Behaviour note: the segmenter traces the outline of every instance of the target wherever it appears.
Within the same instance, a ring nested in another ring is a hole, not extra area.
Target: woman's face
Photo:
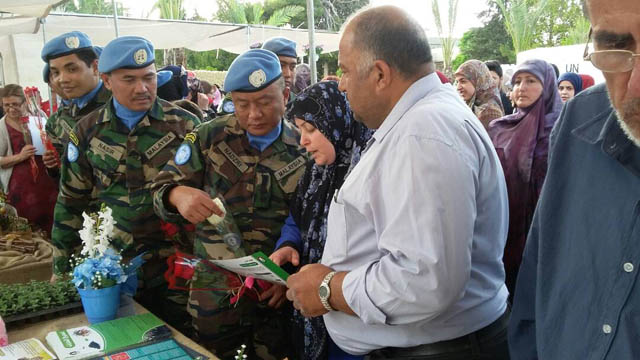
[[[456,87],[458,92],[465,102],[469,102],[475,93],[475,88],[473,84],[465,77],[461,75],[456,75],[455,79],[456,83]]]
[[[335,149],[329,140],[313,125],[299,118],[295,118],[296,126],[300,129],[301,133],[300,143],[312,157],[314,159],[315,163],[322,166],[331,164],[335,162],[336,156]]]
[[[559,83],[558,88],[561,99],[563,103],[567,101],[575,96],[575,89],[573,85],[570,81],[564,80]]]
[[[20,118],[24,112],[24,102],[22,98],[15,96],[2,97],[3,110],[4,110],[7,117],[14,119]]]
[[[520,72],[515,78],[513,84],[513,97],[516,107],[521,108],[527,108],[536,102],[542,94],[543,90],[543,84],[533,74],[526,72]]]

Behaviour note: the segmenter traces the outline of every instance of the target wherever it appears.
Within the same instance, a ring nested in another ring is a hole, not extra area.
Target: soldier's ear
[[[97,76],[99,75],[98,66],[98,59],[96,59],[92,62],[91,67],[94,75]]]
[[[285,85],[283,92],[284,103],[285,107],[288,102],[290,94],[290,88],[286,86]]]
[[[111,82],[111,78],[110,74],[101,73],[100,75],[103,82],[105,86],[108,90],[112,90]]]

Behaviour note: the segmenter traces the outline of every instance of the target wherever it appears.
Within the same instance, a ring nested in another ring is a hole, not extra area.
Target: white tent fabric
[[[13,16],[11,17],[0,17],[0,37],[13,34],[28,33],[36,33],[40,27],[39,19],[35,17]]]
[[[51,10],[54,7],[61,3],[65,2],[66,0],[60,1],[62,0],[0,0],[0,11],[30,17],[45,17]]]
[[[305,55],[304,47],[308,45],[308,34],[306,29],[291,29],[257,25],[246,25],[168,20],[154,20],[119,17],[118,20],[120,36],[129,35],[135,35],[144,37],[151,41],[157,49],[162,49],[183,47],[197,51],[203,51],[215,49],[222,49],[234,53],[242,53],[255,43],[260,43],[273,36],[284,36],[298,42],[298,55]],[[94,44],[104,46],[115,37],[115,27],[113,17],[109,16],[51,13],[46,19],[46,37],[50,38],[73,30],[77,30],[87,33],[91,38]],[[323,52],[329,52],[338,50],[339,34],[334,32],[316,31],[316,45],[323,45]]]

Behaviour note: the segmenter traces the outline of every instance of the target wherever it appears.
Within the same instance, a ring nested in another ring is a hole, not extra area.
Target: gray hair
[[[427,63],[431,63],[433,59],[428,41],[425,33],[417,21],[404,11],[396,7],[390,6],[364,8],[352,16],[343,27],[343,31],[348,26],[352,26],[353,46],[362,51],[358,73],[361,75],[369,70],[375,60],[382,60],[405,77],[410,78],[419,73],[420,67]]]

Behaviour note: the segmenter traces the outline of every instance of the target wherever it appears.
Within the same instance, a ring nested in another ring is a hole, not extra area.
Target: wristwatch
[[[331,292],[329,284],[332,278],[336,273],[336,271],[332,271],[325,276],[318,289],[318,294],[321,302],[327,311],[331,311],[335,310],[330,306],[329,299],[330,298]]]

